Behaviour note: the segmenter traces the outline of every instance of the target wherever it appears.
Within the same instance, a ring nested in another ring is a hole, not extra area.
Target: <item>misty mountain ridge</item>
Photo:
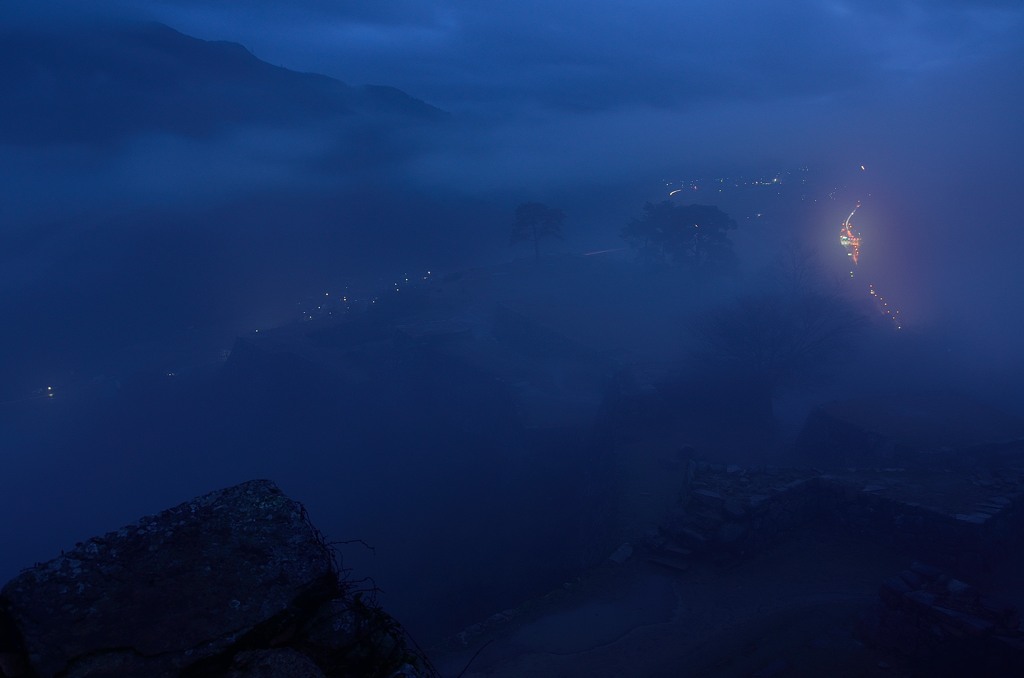
[[[111,25],[90,29],[0,30],[0,87],[4,89],[8,104],[0,109],[0,143],[21,145],[102,144],[139,134],[156,133],[204,139],[234,125],[295,126],[321,122],[340,127],[369,120],[409,123],[439,121],[446,113],[395,88],[373,85],[353,86],[323,75],[296,72],[263,62],[238,43],[198,40],[159,23]]]
[[[238,43],[198,40],[163,24],[114,22],[36,23],[26,26],[15,22],[0,24],[0,86],[6,99],[0,109],[0,173],[8,190],[0,214],[7,230],[0,260],[4,293],[0,317],[27,330],[9,338],[19,355],[39,357],[2,366],[5,386],[20,394],[28,383],[81,371],[81,356],[118,355],[129,346],[147,346],[139,352],[155,356],[182,334],[197,335],[217,325],[230,337],[268,313],[278,318],[310,289],[353,278],[353,261],[427,249],[421,238],[393,236],[411,223],[429,235],[453,220],[450,209],[427,206],[408,189],[399,203],[389,194],[408,160],[437,142],[435,137],[450,126],[448,113],[386,86],[353,86],[323,75],[300,73],[263,62]],[[226,339],[218,339],[202,351],[212,356]]]

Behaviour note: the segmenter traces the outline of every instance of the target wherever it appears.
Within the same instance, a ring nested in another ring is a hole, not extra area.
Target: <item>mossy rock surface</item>
[[[50,562],[29,569],[3,587],[2,603],[20,632],[33,668],[41,677],[60,675],[176,675],[192,663],[224,652],[240,638],[289,610],[297,600],[323,593],[335,595],[338,585],[331,553],[308,520],[301,505],[285,496],[271,481],[256,480],[211,493],[79,545]]]

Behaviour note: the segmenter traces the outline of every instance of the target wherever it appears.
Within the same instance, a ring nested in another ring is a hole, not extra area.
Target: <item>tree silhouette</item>
[[[620,234],[632,247],[636,248],[642,261],[651,264],[670,264],[698,271],[722,271],[732,266],[735,258],[728,231],[737,227],[735,221],[715,206],[699,205],[679,206],[667,201],[657,203],[645,203],[643,216],[633,220]]]
[[[540,258],[539,244],[541,239],[547,237],[553,237],[561,239],[561,226],[566,216],[560,209],[552,208],[542,203],[531,202],[519,204],[515,213],[516,217],[511,236],[511,244],[526,241],[532,242],[536,259]]]

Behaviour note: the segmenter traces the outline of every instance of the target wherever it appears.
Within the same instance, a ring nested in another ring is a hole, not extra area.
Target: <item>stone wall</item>
[[[916,476],[894,469],[859,473],[851,476],[827,475],[811,470],[762,468],[695,464],[684,499],[671,511],[647,545],[651,558],[668,566],[685,567],[689,557],[747,557],[780,542],[796,530],[814,524],[829,529],[841,529],[870,536],[873,540],[901,545],[929,561],[968,578],[980,574],[1024,537],[1024,474],[1007,470],[987,488],[970,488],[981,497],[958,513],[953,497],[933,496],[938,506],[927,506],[907,498]],[[969,483],[969,477],[956,482]]]

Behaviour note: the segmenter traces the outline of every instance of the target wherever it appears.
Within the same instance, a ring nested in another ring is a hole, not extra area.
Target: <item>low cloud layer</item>
[[[1015,255],[1024,244],[1011,219],[1024,172],[1014,149],[1021,147],[1024,10],[1016,2],[801,2],[794,4],[687,2],[571,2],[489,5],[465,1],[351,2],[251,0],[228,5],[190,0],[105,5],[99,17],[92,3],[50,0],[42,3],[8,2],[0,11],[11,30],[56,26],[87,31],[113,20],[158,20],[199,39],[237,41],[270,64],[332,76],[350,84],[389,84],[453,113],[449,124],[423,131],[394,124],[343,131],[323,120],[293,125],[230,123],[201,138],[163,130],[139,130],[99,149],[64,142],[47,148],[11,144],[0,149],[0,177],[12,191],[0,210],[19,255],[6,269],[7,280],[43,279],[60,267],[53,255],[68,246],[55,234],[136,209],[205,213],[194,228],[232,240],[238,232],[252,232],[259,262],[271,261],[277,236],[296,242],[287,270],[327,242],[380,269],[398,265],[354,252],[376,235],[413,259],[419,250],[475,252],[504,243],[502,218],[520,201],[545,199],[566,210],[572,246],[605,246],[645,200],[662,199],[663,180],[810,167],[816,179],[815,205],[806,225],[780,224],[780,233],[737,232],[754,243],[785,241],[797,229],[821,249],[834,247],[836,223],[862,199],[868,251],[884,272],[881,277],[921,323],[940,318],[1007,354],[1020,330],[1010,291],[1024,285]],[[295,271],[296,289],[318,275]],[[225,267],[225,278],[259,266]],[[277,211],[272,195],[288,196]],[[497,222],[481,228],[483,214]]]

